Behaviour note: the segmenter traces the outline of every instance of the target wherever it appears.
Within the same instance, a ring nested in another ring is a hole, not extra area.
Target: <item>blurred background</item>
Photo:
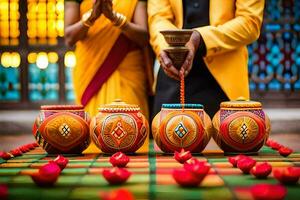
[[[33,139],[26,136],[31,133],[31,126],[41,104],[73,104],[74,97],[72,85],[72,70],[76,63],[76,58],[72,50],[67,48],[64,44],[64,0],[0,0],[0,134],[2,138],[0,145],[10,145],[17,134],[22,142]],[[258,41],[248,46],[249,54],[249,74],[251,94],[252,99],[261,101],[271,119],[273,127],[273,132],[280,134],[291,133],[291,138],[286,140],[294,141],[300,131],[300,4],[300,0],[266,0],[264,19],[261,35]]]

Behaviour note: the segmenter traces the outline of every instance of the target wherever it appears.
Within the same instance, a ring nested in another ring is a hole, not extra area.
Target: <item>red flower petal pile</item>
[[[6,152],[0,151],[0,157],[5,160],[7,160],[11,158],[12,157],[11,154],[10,154]]]
[[[0,199],[3,200],[8,199],[8,187],[6,185],[2,184],[0,184]]]
[[[280,144],[275,141],[271,139],[268,139],[266,143],[266,145],[273,149],[278,151],[280,155],[281,155],[285,157],[289,156],[292,152],[293,154],[293,150]]]
[[[238,160],[243,159],[241,158],[245,158],[248,156],[241,154],[233,157],[228,157],[228,161],[234,166],[232,167],[237,167],[237,164]]]
[[[296,167],[285,167],[287,168],[279,169],[275,169],[273,170],[273,174],[276,179],[283,184],[296,184],[298,182],[300,175],[300,168]]]
[[[133,200],[135,199],[132,193],[126,189],[122,188],[120,189],[115,190],[108,192],[100,192],[99,197],[100,195],[100,199],[107,200]]]
[[[15,157],[20,156],[23,154],[22,151],[21,151],[18,149],[14,149],[9,152]]]
[[[126,166],[130,160],[130,158],[123,153],[122,152],[118,152],[114,154],[110,157],[110,159],[109,160],[111,164],[115,167],[126,167]]]
[[[289,156],[292,152],[293,154],[293,150],[287,147],[283,147],[285,146],[281,147],[278,151],[280,154],[281,155],[285,157]]]
[[[281,185],[262,184],[258,184],[251,187],[251,193],[254,199],[257,200],[267,200],[265,199],[272,200],[280,200],[284,199],[287,193],[287,191],[285,187]]]
[[[196,159],[196,158],[192,158],[190,159],[184,163],[184,165],[182,169],[177,169],[173,170],[173,177],[178,184],[183,187],[195,187],[199,185],[202,182],[204,178],[208,173],[210,169],[210,165],[206,162],[202,162]]]
[[[104,178],[109,182],[109,184],[113,185],[117,185],[125,183],[130,176],[131,174],[131,172],[130,172],[124,168],[121,168],[115,167],[111,169],[104,169],[102,175],[103,173]]]
[[[257,178],[262,179],[267,178],[272,171],[272,167],[269,163],[265,162],[264,163],[258,164],[252,168],[250,172],[251,172],[251,174],[255,176]]]
[[[190,151],[186,151],[183,149],[182,148],[180,152],[175,151],[174,155],[174,159],[178,161],[178,162],[182,164],[186,161],[192,158],[192,153],[191,155]]]
[[[191,172],[195,175],[198,177],[196,178],[203,180],[205,176],[209,173],[211,167],[210,166],[207,162],[200,161],[194,158],[184,163],[184,169],[185,169]]]
[[[182,169],[177,169],[173,170],[173,177],[177,183],[178,184],[183,187],[195,187],[199,185],[201,183],[202,179],[198,179],[196,175],[189,171],[184,168]]]
[[[68,159],[61,155],[58,155],[53,161],[59,166],[62,171],[64,168],[65,168],[69,161]]]
[[[250,157],[247,156],[237,161],[237,167],[245,174],[249,174],[250,170],[255,166],[256,162],[255,160]]]
[[[59,166],[53,161],[50,161],[50,162],[44,165],[39,169],[38,173],[31,175],[31,177],[36,184],[43,187],[46,186],[52,186],[57,180],[61,172],[61,170]]]
[[[13,157],[21,156],[22,154],[27,152],[33,149],[39,145],[36,143],[29,143],[31,144],[24,145],[10,151],[11,152],[6,152],[0,151],[0,158],[7,160]]]

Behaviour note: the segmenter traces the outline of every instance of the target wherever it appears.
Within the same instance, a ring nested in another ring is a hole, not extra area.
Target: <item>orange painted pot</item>
[[[92,139],[96,145],[102,152],[109,153],[114,153],[120,151],[124,153],[132,153],[138,150],[144,143],[148,135],[149,131],[149,125],[147,120],[143,114],[141,113],[140,108],[136,105],[125,104],[127,103],[117,100],[112,103],[104,105],[99,108],[99,113],[93,118],[90,126],[90,130]]]
[[[215,115],[213,119],[213,125],[216,133],[212,136],[221,149],[226,153],[255,153],[263,146],[265,142],[268,138],[270,131],[270,121],[268,117],[262,109],[261,103],[253,101],[247,101],[243,99],[239,99],[241,100],[222,102],[220,105],[220,109]]]
[[[153,137],[156,143],[163,152],[171,153],[175,151],[180,151],[182,148],[189,151],[197,153],[201,152],[205,147],[209,141],[213,130],[211,120],[204,110],[202,104],[184,104],[184,112],[182,109],[182,104],[163,104],[161,111],[157,114],[153,120],[152,125],[152,131]]]
[[[41,106],[41,110],[34,123],[33,128],[33,134],[38,143],[43,149],[49,153],[57,154],[62,153],[80,153],[88,147],[90,143],[89,128],[90,119],[87,113],[83,110],[83,106],[79,105],[45,105]]]

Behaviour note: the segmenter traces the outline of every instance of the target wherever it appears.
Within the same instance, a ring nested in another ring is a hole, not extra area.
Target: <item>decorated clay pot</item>
[[[129,105],[124,102],[117,100],[112,103],[104,105],[99,108],[99,113],[93,118],[90,126],[90,130],[92,139],[101,151],[107,153],[123,152],[124,153],[132,153],[138,150],[143,144],[148,135],[149,131],[149,126],[148,122],[145,117],[141,112],[139,107],[136,105]]]
[[[269,119],[262,109],[261,103],[253,101],[248,101],[241,98],[241,99],[234,101],[229,101],[220,103],[220,109],[215,115],[213,119],[213,125],[216,133],[212,136],[221,149],[226,153],[255,153],[263,146],[267,139],[269,135],[270,129],[270,123]]]
[[[157,114],[153,120],[152,125],[152,129],[153,137],[156,143],[163,152],[169,153],[183,149],[187,151],[194,152],[201,152],[205,147],[209,141],[211,136],[212,126],[211,120],[204,110],[202,104],[185,104],[182,110],[182,104],[163,104],[161,111]]]
[[[83,110],[83,106],[79,105],[44,105],[46,106],[41,106],[41,110],[33,126],[33,134],[36,138],[37,142],[42,148],[49,153],[80,153],[88,147],[90,143],[89,128],[90,119],[87,113]]]

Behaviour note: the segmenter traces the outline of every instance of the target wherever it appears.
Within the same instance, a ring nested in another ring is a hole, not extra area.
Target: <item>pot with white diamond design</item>
[[[39,145],[46,151],[51,154],[70,153],[75,154],[80,153],[86,149],[90,143],[89,128],[90,119],[88,114],[84,111],[83,106],[79,105],[45,105],[41,106],[41,110],[34,123],[33,128],[33,134]]]
[[[225,153],[230,154],[248,153],[249,154],[257,153],[258,151],[264,144],[268,138],[270,131],[270,121],[268,117],[262,109],[262,106],[260,102],[246,100],[242,97],[235,101],[228,101],[220,103],[220,109],[215,115],[213,119],[213,124],[215,131],[213,135],[214,139],[218,145]]]
[[[149,131],[149,125],[147,120],[143,114],[141,113],[140,108],[136,105],[131,105],[121,101],[122,100],[116,100],[110,104],[102,105],[99,109],[99,113],[93,118],[91,122],[90,129],[92,139],[96,145],[102,152],[107,153],[123,152],[124,153],[133,153],[137,151],[144,143],[148,135]]]
[[[210,140],[212,130],[212,125],[211,120],[204,110],[202,104],[185,104],[184,106],[181,104],[163,104],[161,111],[157,114],[153,120],[152,125],[152,131],[153,137],[155,141],[158,146],[163,152],[170,153],[183,149],[188,150],[195,153],[198,153],[202,151]]]

